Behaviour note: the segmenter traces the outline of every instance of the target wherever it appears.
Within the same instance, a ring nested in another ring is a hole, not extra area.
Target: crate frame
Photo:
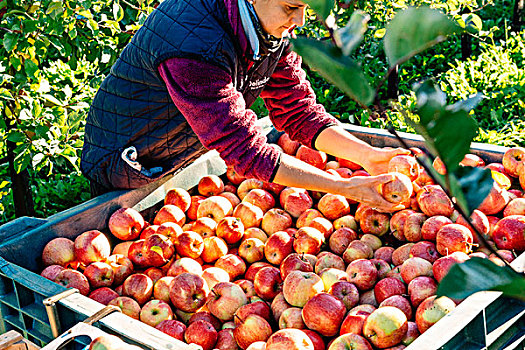
[[[63,292],[66,288],[33,273],[40,268],[39,256],[29,260],[20,256],[21,242],[31,242],[32,249],[40,252],[48,241],[57,237],[67,237],[72,239],[88,229],[96,229],[107,232],[107,221],[112,213],[120,207],[132,207],[141,212],[156,210],[170,188],[180,187],[188,190],[196,186],[200,177],[210,174],[223,175],[227,167],[215,151],[209,151],[185,169],[139,189],[128,191],[117,191],[105,194],[45,219],[31,218],[21,218],[0,227],[0,333],[13,329],[21,333],[26,338],[43,346],[54,338],[42,303],[44,299]],[[492,349],[511,340],[525,331],[525,303],[503,298],[500,292],[480,292],[469,297],[453,311],[408,346],[406,350],[437,349]],[[127,342],[149,349],[161,350],[165,349],[184,350],[193,348],[143,323],[119,313],[112,313],[94,325],[107,332],[120,336]],[[66,329],[101,310],[105,306],[80,294],[75,293],[60,300],[57,305],[60,324]],[[360,127],[344,124],[345,128],[358,138],[378,147],[400,147],[399,141],[385,130]],[[507,148],[473,142],[471,152],[480,156],[488,163],[499,161]],[[281,133],[272,128],[268,117],[259,121],[270,142],[276,142]],[[424,139],[418,135],[399,133],[408,146],[424,148]],[[525,265],[525,252],[512,263],[515,268],[522,271]],[[521,344],[525,342],[524,336],[515,340]]]

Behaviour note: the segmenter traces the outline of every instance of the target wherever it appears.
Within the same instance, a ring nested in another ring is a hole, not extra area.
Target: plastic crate
[[[0,310],[0,331],[15,330],[37,344],[45,345],[55,338],[43,303],[44,299],[63,292],[64,288],[34,273],[41,269],[40,254],[47,242],[56,237],[67,237],[73,239],[84,231],[95,229],[107,232],[107,223],[111,214],[120,207],[134,207],[149,219],[161,205],[168,190],[175,187],[190,189],[196,186],[201,177],[208,174],[223,175],[227,168],[216,152],[208,152],[191,165],[177,173],[166,177],[157,182],[136,190],[111,192],[45,219],[21,218],[0,227]],[[473,295],[409,346],[408,350],[435,349],[469,349],[494,348],[495,344],[503,344],[512,340],[523,341],[518,337],[524,333],[524,303],[505,299],[497,292],[485,292]],[[104,331],[117,335],[127,342],[139,345],[147,349],[189,349],[193,347],[176,340],[153,328],[119,313],[113,313],[95,324]],[[60,333],[102,309],[103,305],[77,293],[57,301],[57,312],[60,325]],[[346,128],[356,136],[376,146],[400,146],[397,139],[384,130],[365,128],[347,125]],[[479,155],[487,162],[499,161],[507,148],[473,143],[472,152]],[[416,135],[401,133],[402,137],[409,147],[425,147],[422,138]],[[270,132],[270,124],[267,118],[260,122],[272,142],[280,135],[274,130]],[[522,269],[525,265],[525,253],[512,264]],[[86,343],[78,341],[78,349]]]

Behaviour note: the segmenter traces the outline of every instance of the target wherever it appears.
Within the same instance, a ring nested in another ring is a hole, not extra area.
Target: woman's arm
[[[305,188],[310,190],[342,195],[347,198],[362,202],[380,211],[391,212],[406,208],[402,205],[388,202],[381,195],[381,186],[396,179],[394,174],[386,174],[377,176],[355,177],[347,179],[339,178],[286,154],[283,154],[273,182],[283,185],[288,186]]]
[[[410,151],[400,148],[376,148],[363,141],[358,139],[340,126],[331,126],[321,131],[315,141],[315,147],[319,150],[340,158],[350,160],[360,165],[372,175],[376,175],[384,173],[388,171],[388,163],[393,156],[404,154],[410,154]]]

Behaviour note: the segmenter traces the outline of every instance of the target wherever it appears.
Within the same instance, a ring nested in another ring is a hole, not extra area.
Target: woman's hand
[[[404,209],[404,205],[400,203],[392,203],[385,200],[381,193],[382,186],[392,181],[397,177],[393,174],[382,174],[384,175],[372,176],[355,176],[345,181],[347,185],[339,191],[341,195],[362,203],[382,212],[392,212]]]
[[[362,165],[365,170],[371,175],[377,175],[382,174],[388,172],[388,164],[391,158],[398,155],[409,155],[411,151],[401,148],[395,148],[387,147],[381,148],[373,147],[371,151],[372,152],[368,152],[367,156]]]

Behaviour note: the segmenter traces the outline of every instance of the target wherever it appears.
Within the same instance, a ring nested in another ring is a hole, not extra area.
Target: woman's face
[[[301,1],[297,0],[254,0],[253,5],[261,23],[263,29],[267,33],[278,38],[282,37],[288,32],[292,30],[294,26],[303,26],[305,22],[305,12],[307,5]]]

